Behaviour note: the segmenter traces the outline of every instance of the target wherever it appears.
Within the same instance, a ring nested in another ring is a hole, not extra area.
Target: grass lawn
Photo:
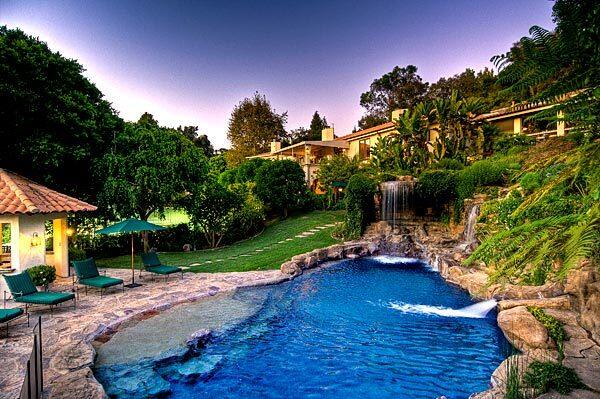
[[[338,241],[330,237],[334,227],[319,229],[315,227],[323,227],[343,220],[344,211],[314,211],[307,214],[289,217],[285,220],[271,224],[258,236],[229,246],[211,250],[205,250],[189,252],[170,252],[160,253],[161,261],[166,264],[180,266],[190,266],[189,271],[198,272],[221,272],[275,269],[295,255],[311,251],[311,250],[331,245]],[[98,259],[97,263],[99,267],[120,268],[130,268],[130,256],[120,256],[113,258]],[[310,230],[317,230],[312,234],[301,238],[297,236]],[[140,259],[136,256],[136,267],[140,266]]]

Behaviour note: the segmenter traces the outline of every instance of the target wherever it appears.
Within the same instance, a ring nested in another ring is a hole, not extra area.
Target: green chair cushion
[[[85,260],[79,261],[73,261],[73,266],[76,274],[79,279],[87,279],[99,276],[99,272],[93,258],[90,258]]]
[[[182,269],[178,267],[163,265],[159,265],[157,266],[146,266],[146,270],[149,272],[158,274],[165,275],[176,273],[182,271]]]
[[[73,293],[46,291],[48,292],[37,292],[30,294],[22,296],[16,297],[14,301],[18,302],[35,304],[46,305],[55,305],[75,298],[75,295]]]
[[[81,284],[98,288],[106,288],[124,283],[122,279],[109,277],[105,276],[95,276],[97,277],[88,278],[79,280],[80,285]]]
[[[159,266],[162,264],[161,263],[156,252],[146,252],[148,253],[143,253],[141,254],[142,262],[144,266]]]
[[[18,274],[8,275],[4,275],[5,280],[11,293],[15,298],[22,295],[26,295],[36,293],[37,289],[27,271],[24,271]]]
[[[9,309],[0,309],[0,323],[4,323],[16,318],[24,313],[23,309],[19,308],[13,308]]]

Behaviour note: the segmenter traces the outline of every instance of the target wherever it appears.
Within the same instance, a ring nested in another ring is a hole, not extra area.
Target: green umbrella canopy
[[[135,219],[127,219],[112,225],[96,231],[97,234],[110,234],[129,233],[145,231],[153,231],[164,230],[165,228],[161,226],[141,220]]]

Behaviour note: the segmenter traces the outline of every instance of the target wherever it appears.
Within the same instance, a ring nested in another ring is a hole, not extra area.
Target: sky
[[[478,70],[493,66],[489,60],[493,55],[505,52],[534,25],[552,28],[551,8],[554,3],[548,0],[431,0],[311,1],[125,1],[121,0],[83,1],[26,1],[0,0],[0,24],[18,28],[48,43],[51,49],[78,60],[86,69],[85,75],[104,93],[106,98],[125,120],[137,120],[143,112],[150,112],[164,126],[193,125],[209,137],[215,148],[228,147],[226,135],[229,118],[234,106],[257,91],[265,95],[278,112],[288,111],[288,130],[308,125],[315,109],[333,125],[338,136],[350,133],[364,112],[359,103],[361,93],[367,90],[373,80],[392,70],[394,66],[416,65],[423,79],[430,82],[462,72],[468,67]]]

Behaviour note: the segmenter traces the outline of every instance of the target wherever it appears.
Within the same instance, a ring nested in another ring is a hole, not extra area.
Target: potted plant
[[[46,265],[37,265],[27,269],[27,270],[33,282],[37,286],[42,286],[46,292],[49,285],[56,280],[56,270],[54,266]]]

